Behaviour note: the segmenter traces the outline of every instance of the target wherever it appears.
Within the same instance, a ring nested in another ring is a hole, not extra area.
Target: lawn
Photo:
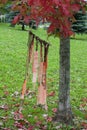
[[[42,29],[34,30],[32,31],[41,38],[47,41],[51,44],[49,48],[48,59],[47,81],[47,87],[48,95],[47,99],[48,107],[48,111],[46,111],[36,105],[36,96],[34,92],[33,94],[33,89],[32,82],[28,80],[27,88],[27,92],[31,91],[31,93],[26,93],[24,103],[22,107],[22,113],[18,112],[21,100],[20,101],[20,97],[22,86],[24,79],[26,67],[27,48],[28,36],[28,29],[27,27],[26,31],[21,31],[21,26],[17,26],[14,28],[8,26],[10,25],[6,24],[1,24],[0,22],[0,130],[54,130],[69,130],[73,128],[64,125],[58,124],[53,123],[51,120],[55,113],[55,109],[57,106],[58,95],[59,77],[59,39],[53,37],[47,38],[46,31]],[[75,38],[73,38],[72,36],[70,46],[71,44],[71,84],[70,82],[71,90],[71,100],[72,110],[75,117],[74,119],[75,121],[75,125],[71,127],[76,128],[76,130],[80,130],[84,128],[84,130],[87,130],[87,34],[81,35],[80,34],[75,36]],[[37,87],[36,90],[34,91],[37,91]],[[53,93],[53,95],[50,94]]]

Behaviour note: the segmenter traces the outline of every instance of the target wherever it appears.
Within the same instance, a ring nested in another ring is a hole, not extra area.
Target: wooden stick
[[[36,39],[38,39],[39,43],[41,43],[45,45],[49,45],[48,46],[51,44],[41,39],[30,31],[29,30],[29,35],[31,35]]]
[[[24,99],[24,97],[26,90],[26,86],[27,80],[25,79],[23,84],[22,89],[21,99]]]
[[[24,96],[26,92],[26,87],[29,74],[29,64],[31,60],[32,50],[34,42],[33,44],[34,40],[34,39],[31,34],[30,36],[29,36],[28,48],[28,52],[27,56],[26,67],[25,78],[22,88],[21,99],[24,99]]]

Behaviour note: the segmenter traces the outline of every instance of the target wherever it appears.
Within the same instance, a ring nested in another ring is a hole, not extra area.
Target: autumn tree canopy
[[[15,23],[22,17],[24,16],[24,19],[27,23],[30,19],[34,19],[38,22],[37,23],[41,20],[46,21],[51,23],[48,29],[48,34],[55,34],[61,36],[66,36],[64,37],[72,35],[74,33],[71,30],[71,26],[72,22],[74,22],[75,21],[74,14],[80,10],[84,10],[85,2],[84,0],[36,0],[38,1],[34,0],[16,0],[13,5],[13,10],[19,10],[20,12],[20,13],[16,18],[15,16],[14,23]]]
[[[37,23],[41,20],[46,21],[51,23],[48,29],[48,34],[55,34],[61,36],[69,36],[73,34],[71,30],[71,26],[72,22],[74,22],[75,21],[74,14],[80,10],[84,10],[84,6],[87,4],[85,0],[36,0],[38,1],[34,0],[15,0],[13,1],[11,2],[13,2],[13,6],[12,8],[13,10],[17,10],[21,12],[20,13],[18,16],[16,16],[13,22],[15,24],[22,18],[24,17],[24,21],[27,23],[30,21],[28,20],[34,19],[38,22]],[[11,1],[12,0],[1,0],[0,2],[0,6],[1,5],[7,2],[7,1]]]

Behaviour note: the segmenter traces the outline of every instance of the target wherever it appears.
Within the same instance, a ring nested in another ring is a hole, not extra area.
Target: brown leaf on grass
[[[14,126],[23,130],[25,130],[26,129],[24,125],[25,124],[23,124],[20,122],[16,121],[14,124]]]
[[[37,121],[39,122],[36,122],[35,126],[39,128],[41,130],[47,130],[47,125],[44,125],[42,121]]]
[[[85,130],[87,130],[87,123],[86,122],[82,122],[81,125]]]
[[[41,121],[37,121],[35,125],[39,127],[41,127],[39,126],[43,123]]]
[[[1,104],[0,109],[2,109],[6,111],[10,108],[6,105],[2,105]]]
[[[52,117],[47,117],[47,122],[51,122],[52,121]]]
[[[54,79],[52,78],[48,78],[46,79],[50,82],[54,82]]]
[[[16,120],[16,121],[24,118],[23,114],[21,112],[17,111],[13,113],[14,115],[14,120]]]
[[[87,98],[82,98],[81,101],[82,101],[86,103],[87,103]]]
[[[23,115],[22,112],[18,111],[17,111],[13,113],[14,117],[15,124],[14,122],[15,127],[20,128],[17,130],[21,129],[19,130],[28,130],[28,129],[33,130],[33,128],[29,122],[29,121],[26,120]],[[26,126],[30,128],[27,129]]]
[[[9,91],[7,89],[9,88],[7,86],[3,86],[3,90],[4,96],[8,96],[9,95]]]
[[[49,93],[48,96],[54,96],[55,95],[55,91],[53,91]]]
[[[52,110],[55,114],[57,112],[57,108],[53,108]]]
[[[35,93],[37,92],[32,91],[31,92],[28,88],[26,91],[26,94],[24,95],[31,97],[37,94]]]
[[[18,103],[13,106],[17,107],[20,107],[20,104]]]
[[[9,91],[5,91],[4,94],[6,96],[10,95],[9,94]]]
[[[80,108],[78,108],[82,111],[86,111],[86,109],[87,103],[82,103],[81,105],[80,103]]]
[[[85,107],[86,105],[86,103],[82,103],[81,105],[80,103],[80,107]]]
[[[26,130],[34,130],[34,127],[32,126],[28,126],[30,127]]]

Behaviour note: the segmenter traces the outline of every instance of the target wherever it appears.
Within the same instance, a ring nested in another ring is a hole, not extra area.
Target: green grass
[[[1,24],[0,22],[0,106],[5,105],[8,107],[6,111],[2,108],[0,108],[0,125],[1,129],[6,127],[7,128],[11,128],[9,129],[14,130],[18,129],[14,126],[14,116],[13,112],[17,111],[19,107],[20,103],[20,95],[25,73],[27,50],[28,33],[28,29],[27,27],[27,31],[21,31],[21,27],[19,26],[14,27],[16,28],[12,28],[7,24]],[[42,121],[43,125],[47,125],[47,130],[56,130],[56,126],[55,124],[51,122],[47,122],[43,117],[44,114],[48,114],[49,117],[51,117],[55,114],[52,111],[52,109],[57,107],[58,92],[59,80],[59,39],[57,38],[51,37],[47,39],[47,35],[45,31],[43,29],[39,29],[37,30],[33,30],[33,32],[41,38],[51,43],[51,45],[49,48],[48,62],[47,79],[47,87],[48,93],[55,91],[55,95],[52,97],[48,97],[47,101],[48,103],[48,112],[44,111],[41,107],[36,107],[36,99],[34,94],[26,96],[24,102],[22,113],[23,113],[25,119],[30,122],[31,125],[33,125],[38,121]],[[71,100],[72,110],[76,118],[75,123],[77,120],[77,124],[78,130],[80,130],[81,122],[85,122],[87,118],[87,100],[85,102],[84,98],[86,98],[87,99],[87,35],[83,34],[85,35],[76,35],[74,40],[72,37],[71,40],[71,85],[70,83],[71,89]],[[33,90],[32,83],[28,83],[30,82],[28,81],[27,89]],[[62,126],[64,127],[59,130],[65,129],[63,130],[69,130],[70,128],[71,127]],[[39,130],[39,128],[35,129],[33,130]],[[5,117],[6,119],[3,118]]]

